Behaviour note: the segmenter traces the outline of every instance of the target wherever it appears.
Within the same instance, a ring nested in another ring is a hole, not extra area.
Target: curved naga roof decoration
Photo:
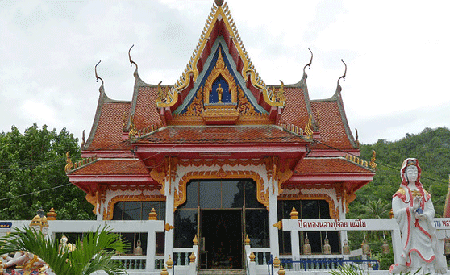
[[[196,47],[183,73],[180,78],[167,94],[166,99],[157,101],[157,107],[169,107],[175,105],[178,99],[178,94],[189,86],[191,75],[195,83],[199,75],[197,64],[206,46],[212,31],[217,20],[223,19],[224,24],[227,29],[236,48],[243,62],[243,68],[241,73],[244,78],[250,77],[252,84],[263,93],[264,99],[270,106],[282,107],[285,106],[285,100],[273,95],[257,72],[245,48],[235,24],[230,11],[226,2],[219,6],[218,7],[216,0],[207,19],[197,46]]]

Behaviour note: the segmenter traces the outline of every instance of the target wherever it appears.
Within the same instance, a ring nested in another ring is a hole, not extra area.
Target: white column
[[[272,178],[272,179],[269,180],[269,228],[270,248],[271,254],[272,254],[274,258],[279,256],[278,230],[277,228],[272,225],[276,223],[277,223],[277,206],[278,186],[278,182]]]
[[[349,241],[348,240],[348,232],[346,231],[339,231],[340,233],[340,242],[341,252],[343,252],[343,248],[345,240]],[[346,219],[345,206],[342,204],[341,203],[342,207],[340,207],[339,219],[342,220],[342,219]],[[342,202],[342,199],[341,200]]]
[[[299,238],[299,232],[297,231],[292,231],[290,232],[291,240],[291,245],[293,260],[299,260],[300,256],[300,248],[299,243],[300,245]]]
[[[156,245],[156,232],[153,228],[152,221],[146,221],[151,224],[148,227],[152,229],[148,231],[147,249],[146,256],[147,254],[146,265],[146,269],[145,269],[147,272],[154,271],[155,267],[155,263]]]
[[[174,190],[173,186],[169,186],[170,185],[169,183],[169,179],[166,179],[164,193],[166,197],[165,223],[167,223],[172,226],[174,225]],[[168,231],[165,231],[165,235],[164,258],[164,264],[169,260],[169,254],[173,260],[173,245],[174,229],[172,229]],[[169,187],[170,187],[171,190],[169,192]]]

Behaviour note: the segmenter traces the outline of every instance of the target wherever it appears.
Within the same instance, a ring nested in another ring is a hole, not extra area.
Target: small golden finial
[[[273,267],[275,268],[279,268],[281,263],[281,262],[277,256],[276,256],[273,261]]]
[[[290,218],[293,219],[298,219],[298,211],[293,207],[291,212],[290,213]]]
[[[102,87],[104,83],[104,82],[101,77],[98,76],[97,70],[97,66],[100,64],[101,60],[99,60],[99,61],[95,66],[95,74],[97,82],[98,82],[99,78],[102,82]]]
[[[190,263],[194,263],[196,258],[196,257],[193,252],[192,252],[189,257],[189,259]]]
[[[167,262],[166,263],[168,269],[172,269],[173,265],[173,260],[172,260],[170,255],[169,254],[169,258]]]
[[[137,133],[138,133],[135,126],[134,120],[134,116],[133,114],[130,118],[130,125],[129,138],[134,138]]]
[[[251,262],[255,262],[256,257],[254,253],[252,251],[251,254],[250,253],[249,258]]]
[[[370,160],[369,165],[372,169],[376,169],[377,165],[375,162],[376,160],[376,151],[374,150],[373,149],[371,161]]]
[[[56,220],[56,217],[57,215],[54,209],[55,208],[51,208],[51,209],[47,214],[47,220]]]
[[[308,122],[306,125],[305,130],[306,136],[307,134],[308,139],[311,139],[312,141],[313,137],[312,122],[312,115],[310,114]]]
[[[152,209],[148,216],[148,220],[157,220],[157,214],[155,209],[153,207]]]
[[[247,233],[245,240],[244,241],[245,245],[250,245],[250,240],[248,236],[248,235]]]
[[[344,73],[341,77],[339,77],[338,81],[338,85],[339,87],[339,82],[341,78],[345,80],[346,75],[347,71],[347,66],[343,59],[340,60],[344,63],[345,68]]]
[[[138,68],[138,66],[131,58],[131,50],[134,46],[134,43],[130,48],[128,52],[129,60],[132,65],[134,64],[137,71]]]
[[[198,239],[197,235],[195,235],[193,240],[193,244],[196,245],[198,245]]]
[[[73,163],[71,159],[70,158],[69,152],[66,152],[66,163],[67,163],[64,168],[64,170],[67,174],[73,167]]]

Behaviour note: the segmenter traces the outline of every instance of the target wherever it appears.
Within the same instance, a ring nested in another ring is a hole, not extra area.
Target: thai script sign
[[[8,229],[12,227],[12,223],[10,222],[0,222],[0,228],[2,229],[6,228]]]
[[[282,231],[287,231],[353,231],[390,230],[398,230],[398,225],[396,220],[388,219],[379,220],[375,219],[347,219],[343,220],[327,219],[282,219]]]
[[[435,218],[432,224],[435,228],[439,230],[439,229],[443,229],[450,230],[450,218],[437,218],[436,220]]]

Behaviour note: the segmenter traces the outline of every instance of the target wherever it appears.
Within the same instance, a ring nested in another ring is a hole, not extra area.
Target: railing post
[[[248,262],[248,265],[249,275],[256,275],[256,263],[255,259],[256,257],[253,252],[251,252],[246,261]]]

